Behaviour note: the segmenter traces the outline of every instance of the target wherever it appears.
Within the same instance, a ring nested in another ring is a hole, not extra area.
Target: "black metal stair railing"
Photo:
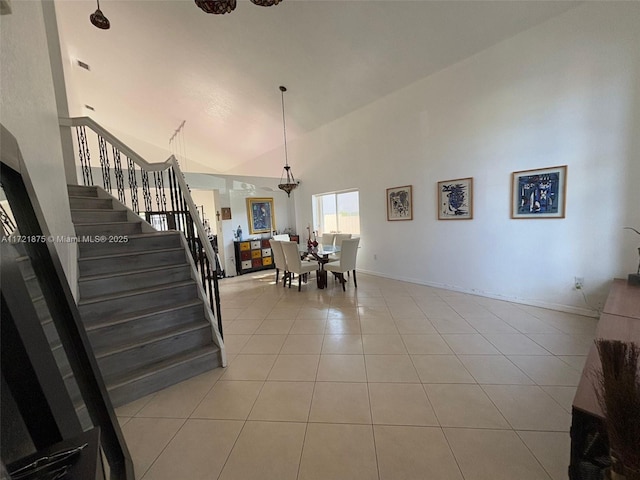
[[[94,186],[94,173],[99,174],[103,189],[113,195],[114,186],[117,199],[143,218],[157,230],[178,230],[184,234],[192,257],[199,274],[206,297],[217,324],[217,328],[221,338],[223,334],[218,279],[218,274],[221,270],[211,237],[205,226],[191,197],[190,191],[177,160],[173,155],[164,162],[151,164],[146,161],[102,127],[88,117],[60,119],[60,125],[75,128],[76,135],[77,159],[84,186]],[[98,164],[92,162],[91,152],[98,152]],[[123,154],[126,158],[126,168],[123,168]],[[87,129],[95,135],[89,137]]]

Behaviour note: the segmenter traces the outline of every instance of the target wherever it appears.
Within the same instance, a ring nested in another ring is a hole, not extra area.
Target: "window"
[[[313,213],[314,227],[320,236],[324,233],[350,233],[354,235],[360,235],[359,204],[359,192],[355,190],[342,192],[313,195]]]

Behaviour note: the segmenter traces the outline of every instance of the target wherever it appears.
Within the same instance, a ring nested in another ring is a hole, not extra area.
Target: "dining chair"
[[[280,269],[283,273],[283,279],[286,279],[287,269],[286,262],[283,251],[282,246],[282,242],[270,238],[270,243],[274,259],[276,270],[276,276],[275,283],[278,285]]]
[[[346,282],[344,274],[353,271],[353,279],[355,288],[357,288],[356,270],[356,258],[360,237],[352,239],[344,239],[342,243],[340,259],[339,261],[330,262],[324,265],[324,269],[333,273],[339,278],[342,284],[343,291],[345,291],[345,284]]]
[[[335,234],[335,238],[334,243],[335,243],[335,247],[341,248],[343,240],[352,238],[352,234],[342,234],[338,233],[340,234]],[[329,257],[331,261],[336,261],[340,259],[340,252],[336,252],[338,253],[331,254]]]
[[[324,246],[333,246],[334,242],[335,234],[331,233],[324,233],[323,235],[322,233],[320,244]]]
[[[293,274],[298,274],[298,291],[301,290],[302,277],[307,275],[309,273],[318,270],[318,263],[303,263],[300,257],[300,253],[298,249],[298,244],[294,242],[281,242],[287,267],[287,272],[284,278],[285,285],[288,278],[289,281],[289,288],[291,288],[291,278]]]

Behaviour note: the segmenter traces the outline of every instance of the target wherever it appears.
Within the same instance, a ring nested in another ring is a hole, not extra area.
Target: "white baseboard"
[[[507,296],[490,292],[486,292],[474,289],[467,289],[452,285],[443,284],[435,282],[427,282],[423,280],[413,278],[389,275],[378,272],[358,269],[357,271],[369,275],[396,280],[458,292],[520,304],[525,305],[538,307],[547,309],[597,318],[601,314],[598,310],[587,308],[541,301],[538,300]]]

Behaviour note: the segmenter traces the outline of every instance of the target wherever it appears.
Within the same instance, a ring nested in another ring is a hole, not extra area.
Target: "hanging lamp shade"
[[[281,0],[251,0],[252,3],[256,5],[266,7],[273,6],[279,4]]]
[[[212,14],[223,14],[232,12],[236,7],[236,0],[195,0],[196,5],[200,8],[207,13]]]
[[[288,158],[286,134],[285,109],[284,106],[284,94],[287,90],[285,86],[280,86],[282,106],[283,124],[285,159],[285,164],[278,188],[286,192],[289,198],[291,191],[298,187],[300,181],[296,181],[291,168],[288,163]]]
[[[110,23],[109,21],[100,9],[99,0],[97,0],[97,8],[94,13],[90,15],[90,20],[92,24],[98,28],[105,30],[110,28]]]

